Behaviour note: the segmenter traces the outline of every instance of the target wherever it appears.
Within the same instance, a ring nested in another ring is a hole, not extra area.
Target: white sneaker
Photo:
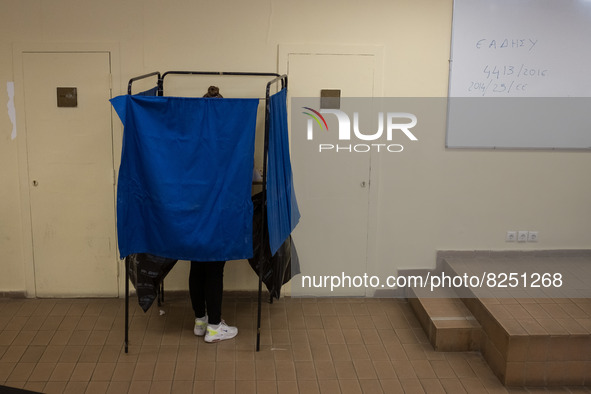
[[[207,332],[204,338],[205,342],[217,342],[233,338],[237,335],[238,331],[236,327],[229,326],[222,320],[219,325],[207,325]]]
[[[208,318],[206,314],[203,318],[195,318],[194,334],[197,336],[203,336],[205,335],[208,323]]]

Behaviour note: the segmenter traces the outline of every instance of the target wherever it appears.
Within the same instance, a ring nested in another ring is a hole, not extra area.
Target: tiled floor
[[[224,317],[228,323],[237,325],[240,331],[237,338],[216,344],[207,344],[192,334],[193,317],[187,294],[168,295],[163,307],[154,306],[145,315],[132,297],[129,354],[123,352],[124,301],[116,299],[0,299],[0,384],[46,393],[295,393],[409,393],[572,392],[591,393],[591,388],[504,388],[478,352],[442,353],[433,350],[408,304],[404,300],[383,299],[282,299],[271,304],[263,303],[261,351],[255,352],[257,299],[249,296],[227,295],[224,302]]]

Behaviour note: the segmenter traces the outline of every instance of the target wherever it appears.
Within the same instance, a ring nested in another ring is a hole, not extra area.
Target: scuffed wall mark
[[[12,124],[12,128],[11,137],[12,140],[16,139],[17,130],[16,127],[16,114],[14,100],[14,82],[7,82],[7,87],[8,101],[7,103],[8,115]]]

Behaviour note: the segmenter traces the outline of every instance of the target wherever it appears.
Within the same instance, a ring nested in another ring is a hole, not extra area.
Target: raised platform
[[[423,288],[408,289],[408,299],[432,344],[436,350],[445,351],[479,350],[501,382],[507,386],[591,386],[591,297],[586,296],[591,283],[591,251],[551,251],[547,252],[443,252],[439,254],[437,268],[428,274],[454,276],[475,275],[481,277],[484,272],[499,274],[512,272],[521,277],[525,272],[528,278],[534,268],[539,274],[561,272],[563,281],[560,288],[551,286],[529,287],[520,286],[495,288],[462,286],[452,289],[448,287],[434,290]],[[570,297],[579,294],[586,297]]]

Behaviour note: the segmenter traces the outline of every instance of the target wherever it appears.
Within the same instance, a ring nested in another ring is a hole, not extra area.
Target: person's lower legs
[[[191,299],[196,318],[194,331],[195,335],[200,336],[205,335],[205,342],[216,342],[234,338],[237,334],[239,330],[235,327],[229,326],[221,319],[223,295],[223,277],[225,261],[203,262],[191,261],[190,280],[189,280]]]
[[[205,295],[206,289],[206,281],[207,277],[205,267],[206,263],[195,261],[191,261],[189,280],[189,291],[192,305],[196,318],[203,318],[206,314],[206,299]]]
[[[208,321],[210,325],[218,325],[221,321],[223,294],[223,278],[225,261],[216,261],[214,262],[203,262],[205,278],[207,278],[204,285],[205,291],[205,303],[207,307]]]

